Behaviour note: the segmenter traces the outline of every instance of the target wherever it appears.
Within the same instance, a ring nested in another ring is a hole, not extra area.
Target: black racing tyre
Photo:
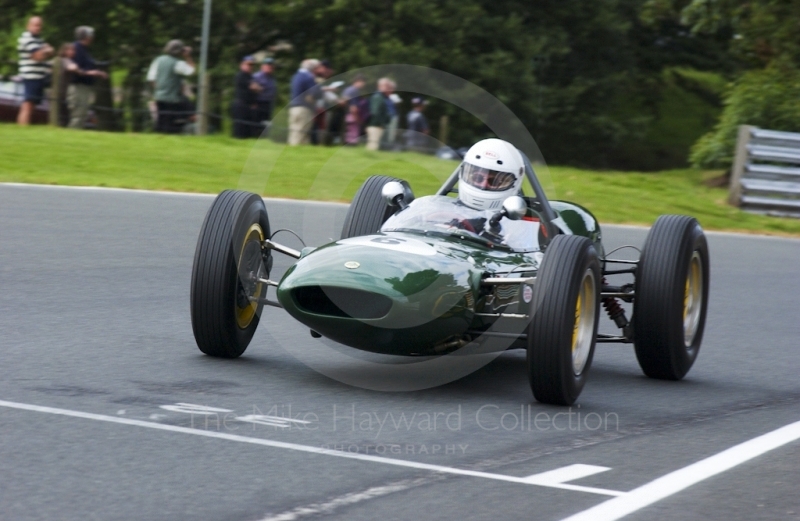
[[[685,376],[693,364],[698,354],[704,330],[707,309],[709,285],[709,250],[703,230],[694,218],[678,215],[665,215],[658,218],[648,234],[637,269],[632,321],[636,356],[644,373],[651,378],[679,380]]]
[[[259,321],[262,305],[252,301],[248,297],[265,297],[267,286],[256,282],[258,278],[268,278],[272,260],[268,253],[262,253],[261,242],[271,236],[268,216],[262,197],[248,192],[227,190],[219,194],[209,209],[199,235],[194,259],[190,297],[192,326],[197,345],[203,353],[217,357],[236,358],[244,352],[252,338]]]
[[[406,188],[405,203],[409,203],[414,199],[407,182],[390,176],[376,175],[368,178],[361,186],[353,199],[346,215],[341,236],[341,239],[372,234],[376,233],[387,219],[398,209],[387,204],[382,195],[383,186],[387,183],[393,181],[401,182]]]
[[[578,397],[586,381],[593,357],[598,326],[601,284],[601,267],[595,248],[589,239],[579,236],[558,235],[549,243],[534,284],[531,311],[532,316],[527,331],[527,361],[530,385],[534,396],[539,402],[562,405],[572,405]]]

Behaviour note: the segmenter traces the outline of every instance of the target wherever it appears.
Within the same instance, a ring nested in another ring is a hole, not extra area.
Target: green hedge
[[[800,70],[792,63],[787,60],[776,60],[765,69],[747,72],[739,79],[726,96],[723,113],[714,130],[700,138],[691,149],[690,161],[693,166],[701,168],[729,168],[732,163],[739,125],[747,124],[773,130],[800,131]]]

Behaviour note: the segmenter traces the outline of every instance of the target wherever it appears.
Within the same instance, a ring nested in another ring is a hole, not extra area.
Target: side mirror
[[[504,200],[502,210],[494,214],[489,221],[490,229],[498,229],[500,220],[505,217],[511,220],[519,220],[523,218],[527,211],[527,204],[523,198],[519,196],[511,196]]]
[[[523,198],[519,196],[511,196],[504,200],[503,205],[503,210],[506,217],[511,220],[520,220],[526,215],[527,209],[527,204]]]
[[[382,196],[388,206],[396,206],[402,209],[407,206],[404,200],[406,191],[404,186],[400,182],[394,181],[390,181],[383,186],[382,191]]]

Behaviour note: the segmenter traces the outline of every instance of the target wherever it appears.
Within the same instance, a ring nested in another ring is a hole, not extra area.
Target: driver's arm
[[[478,234],[483,230],[487,219],[482,217],[467,219],[460,219],[454,218],[449,224],[458,228],[458,229],[462,229]]]

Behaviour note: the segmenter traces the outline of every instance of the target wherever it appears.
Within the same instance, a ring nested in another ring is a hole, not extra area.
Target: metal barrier
[[[767,130],[745,125],[739,127],[736,151],[730,186],[729,202],[747,211],[782,216],[800,217],[800,133],[795,133]]]

